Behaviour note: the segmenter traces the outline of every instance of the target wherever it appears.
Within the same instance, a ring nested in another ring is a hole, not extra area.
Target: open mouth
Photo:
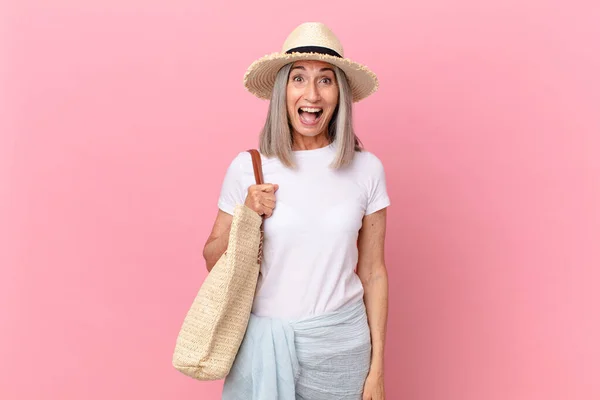
[[[323,113],[323,108],[306,107],[302,107],[298,109],[301,122],[307,125],[315,125],[320,119]]]

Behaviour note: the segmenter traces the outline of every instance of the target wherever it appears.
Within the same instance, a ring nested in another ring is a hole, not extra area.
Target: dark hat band
[[[303,47],[298,47],[290,49],[291,50],[286,51],[286,54],[297,53],[316,53],[328,55],[340,58],[344,58],[340,54],[333,50],[325,47],[317,46],[301,46]]]

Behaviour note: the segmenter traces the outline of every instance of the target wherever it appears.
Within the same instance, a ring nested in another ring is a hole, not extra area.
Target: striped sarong
[[[362,400],[363,386],[370,367],[371,351],[371,341],[364,302],[361,298],[358,302],[346,306],[336,312],[300,320],[292,321],[251,315],[246,334],[231,370],[224,383],[222,400]]]

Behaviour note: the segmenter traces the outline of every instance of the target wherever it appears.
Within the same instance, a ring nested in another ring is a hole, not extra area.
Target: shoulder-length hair
[[[284,165],[291,168],[295,167],[292,150],[293,139],[290,122],[287,111],[286,100],[287,84],[292,64],[290,62],[280,69],[276,78],[265,124],[260,134],[260,141],[259,148],[261,153],[268,157],[276,156]],[[335,74],[339,90],[338,104],[328,125],[327,134],[330,143],[334,143],[336,148],[336,157],[330,166],[337,169],[349,165],[352,161],[356,151],[361,151],[363,147],[353,128],[352,111],[352,94],[345,73],[334,65]]]

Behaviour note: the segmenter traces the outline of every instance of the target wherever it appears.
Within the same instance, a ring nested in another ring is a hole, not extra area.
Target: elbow
[[[205,266],[208,272],[210,272],[214,266],[214,263],[213,263],[209,254],[207,250],[207,247],[205,246],[202,253],[205,264]]]
[[[367,273],[361,274],[359,272],[359,277],[362,283],[365,288],[372,285],[377,282],[381,282],[382,281],[387,282],[387,271],[385,265],[381,264],[382,265],[377,265],[372,267]]]

